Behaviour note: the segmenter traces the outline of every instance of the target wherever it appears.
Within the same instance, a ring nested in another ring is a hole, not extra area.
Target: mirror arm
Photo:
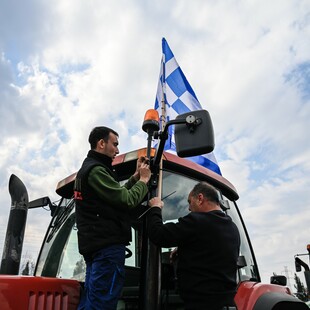
[[[179,124],[186,124],[188,123],[186,118],[182,119],[179,119],[171,120],[167,122],[163,131],[155,132],[154,131],[154,136],[155,138],[159,138],[160,140],[154,159],[153,163],[155,166],[159,165],[162,154],[164,149],[165,143],[168,138],[168,128],[170,125]]]
[[[308,265],[303,261],[299,258],[298,259],[297,255],[300,256],[303,254],[297,254],[295,257],[295,262],[296,262],[300,265],[304,267],[305,271],[309,271],[310,270]]]

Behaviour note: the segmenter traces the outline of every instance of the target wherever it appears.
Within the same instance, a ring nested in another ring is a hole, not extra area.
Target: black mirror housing
[[[281,275],[274,275],[276,276],[271,276],[270,281],[271,284],[275,284],[283,286],[286,286],[287,282],[287,278],[285,276]]]
[[[187,157],[205,154],[213,151],[215,146],[214,139],[214,134],[213,127],[210,115],[208,111],[204,110],[198,110],[186,113],[177,116],[176,120],[186,119],[186,123],[182,124],[175,124],[175,138],[177,154],[180,157]]]

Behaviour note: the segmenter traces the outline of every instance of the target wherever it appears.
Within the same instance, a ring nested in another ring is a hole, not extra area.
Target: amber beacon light
[[[158,131],[159,129],[159,115],[157,110],[153,109],[150,109],[146,111],[143,124],[142,127],[143,131],[147,132],[147,133],[151,134],[155,131]]]

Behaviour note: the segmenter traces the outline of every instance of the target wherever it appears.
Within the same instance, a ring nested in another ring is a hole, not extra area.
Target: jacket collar
[[[112,169],[112,158],[109,157],[96,151],[92,150],[90,150],[87,155],[87,157],[97,160],[103,164],[111,169]]]

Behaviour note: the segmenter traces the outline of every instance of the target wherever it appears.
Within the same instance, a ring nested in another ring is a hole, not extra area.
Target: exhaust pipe
[[[21,180],[16,176],[12,174],[9,181],[9,191],[11,198],[11,206],[3,252],[0,271],[0,274],[17,275],[19,274],[20,263],[25,229],[27,217],[28,207],[28,195],[27,190],[25,186]]]

